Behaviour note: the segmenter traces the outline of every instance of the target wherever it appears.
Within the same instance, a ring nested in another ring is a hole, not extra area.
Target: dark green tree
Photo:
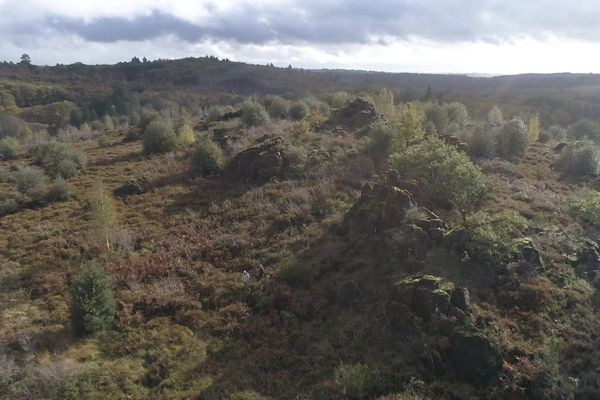
[[[95,265],[91,264],[85,267],[71,287],[71,316],[73,329],[77,335],[93,334],[109,327],[113,321],[116,313],[116,305],[112,290],[109,283],[107,274]]]
[[[26,53],[21,56],[19,64],[24,65],[31,65],[31,57],[27,54]]]

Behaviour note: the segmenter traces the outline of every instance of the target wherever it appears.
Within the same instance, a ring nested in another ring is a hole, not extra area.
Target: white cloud
[[[597,56],[600,49],[600,2],[589,0],[569,3],[557,0],[542,0],[527,2],[491,0],[457,0],[452,2],[400,0],[358,1],[309,0],[213,1],[136,0],[70,1],[22,0],[18,2],[0,0],[0,59],[17,60],[24,51],[32,56],[34,63],[51,64],[81,61],[87,63],[110,63],[127,60],[134,56],[153,58],[176,58],[211,54],[235,60],[312,68],[348,68],[391,71],[519,73],[526,72],[600,72]]]

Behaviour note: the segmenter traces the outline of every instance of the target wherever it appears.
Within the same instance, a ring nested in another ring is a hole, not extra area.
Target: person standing
[[[244,270],[241,277],[242,283],[243,283],[245,288],[247,288],[249,284],[250,280],[250,274],[245,270]]]

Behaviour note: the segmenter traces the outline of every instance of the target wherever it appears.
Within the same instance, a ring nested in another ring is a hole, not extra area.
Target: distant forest
[[[113,65],[86,65],[79,63],[69,65],[37,66],[26,63],[0,63],[0,81],[15,81],[61,85],[64,89],[57,100],[90,101],[96,96],[109,93],[117,82],[128,82],[133,92],[142,92],[148,89],[177,89],[193,94],[218,98],[228,93],[239,95],[288,94],[297,95],[326,93],[338,90],[353,91],[357,93],[376,93],[384,87],[392,91],[397,103],[419,100],[437,100],[441,102],[462,101],[475,117],[484,117],[492,105],[499,105],[507,116],[514,115],[526,116],[537,112],[545,125],[561,125],[565,127],[582,118],[600,120],[600,74],[532,74],[490,77],[475,77],[464,75],[421,74],[411,73],[391,73],[345,70],[312,70],[289,67],[283,68],[267,65],[253,65],[210,57],[148,61],[135,57],[129,62],[124,62]],[[37,104],[21,103],[20,107],[29,107]]]

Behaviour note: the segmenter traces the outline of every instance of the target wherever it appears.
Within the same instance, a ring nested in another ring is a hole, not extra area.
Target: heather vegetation
[[[600,262],[599,126],[596,99],[577,87],[563,93],[505,86],[501,95],[487,87],[430,85],[427,76],[362,74],[246,66],[243,74],[230,76],[240,64],[212,59],[121,63],[90,70],[82,65],[47,67],[0,65],[0,147],[0,399],[390,399],[592,399],[598,397],[598,318]]]

